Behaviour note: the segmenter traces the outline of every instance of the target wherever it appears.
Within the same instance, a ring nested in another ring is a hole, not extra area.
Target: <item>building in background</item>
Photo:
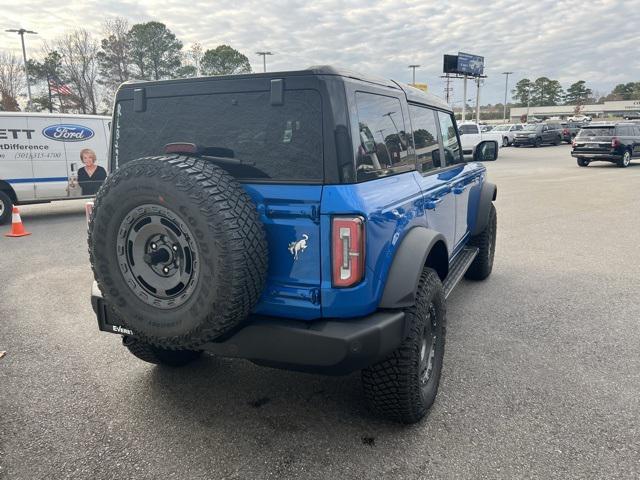
[[[607,101],[601,104],[590,104],[581,106],[579,115],[586,115],[594,118],[600,118],[632,116],[640,116],[640,100],[630,100],[626,101]],[[527,107],[512,107],[510,110],[510,122],[520,122],[522,117],[527,115],[527,110],[529,110],[529,116],[539,118],[558,117],[565,119],[576,114],[576,105],[556,106],[532,106],[527,109]]]

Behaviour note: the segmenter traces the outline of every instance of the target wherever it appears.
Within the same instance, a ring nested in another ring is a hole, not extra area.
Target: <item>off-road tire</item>
[[[578,158],[577,161],[577,165],[581,167],[586,167],[588,166],[590,162],[587,160],[582,158]]]
[[[6,192],[0,190],[0,225],[4,225],[10,221],[12,217],[12,212],[13,204],[12,200]]]
[[[240,184],[223,169],[201,158],[172,155],[160,157],[148,157],[130,161],[109,176],[97,194],[89,227],[89,252],[93,272],[105,300],[114,310],[123,326],[132,329],[141,341],[168,349],[193,349],[225,333],[245,319],[259,299],[265,284],[268,260],[266,237],[256,206]],[[193,235],[189,237],[194,249],[193,259],[197,259],[198,276],[190,282],[178,306],[165,305],[161,309],[144,297],[140,285],[130,286],[125,279],[127,253],[116,249],[127,216],[135,209],[149,204],[169,212]]]
[[[138,340],[132,337],[123,336],[123,345],[135,356],[141,360],[152,364],[163,365],[174,367],[180,367],[188,364],[201,357],[202,351],[196,350],[171,350],[158,347],[152,345]]]
[[[625,150],[622,157],[616,163],[618,167],[622,168],[626,168],[630,163],[632,158],[632,154],[629,150]]]
[[[371,410],[377,414],[395,421],[406,424],[416,423],[424,417],[435,400],[441,375],[445,344],[446,324],[446,309],[444,291],[439,277],[433,269],[425,268],[420,277],[415,304],[405,310],[407,330],[407,335],[399,347],[384,360],[362,371],[362,380],[365,397]],[[420,381],[423,368],[421,356],[425,329],[430,318],[435,318],[433,329],[436,333],[432,363],[431,373],[425,382]]]
[[[468,245],[477,247],[479,251],[476,257],[469,267],[465,274],[465,278],[473,280],[484,280],[491,274],[495,253],[497,226],[497,213],[495,207],[492,202],[490,209],[488,222],[483,231],[471,238]]]

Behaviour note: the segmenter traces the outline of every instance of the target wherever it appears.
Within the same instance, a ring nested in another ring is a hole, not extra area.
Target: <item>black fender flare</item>
[[[4,191],[10,197],[14,204],[17,204],[18,202],[17,196],[13,188],[9,183],[5,181],[0,179],[0,191]]]
[[[488,222],[491,203],[497,199],[497,188],[495,184],[485,181],[483,184],[479,199],[475,225],[471,235],[473,236],[477,235],[483,231]]]
[[[379,307],[394,309],[407,307],[413,304],[419,281],[423,269],[432,250],[437,250],[440,256],[446,257],[438,259],[445,264],[436,270],[443,281],[446,276],[448,267],[448,254],[444,236],[439,232],[423,227],[414,227],[407,233],[398,247],[388,274]]]

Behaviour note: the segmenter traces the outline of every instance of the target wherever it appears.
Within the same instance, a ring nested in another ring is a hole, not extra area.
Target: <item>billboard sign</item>
[[[484,67],[484,57],[461,52],[459,51],[458,56],[457,68],[459,73],[468,75],[473,76],[479,76],[483,75]]]

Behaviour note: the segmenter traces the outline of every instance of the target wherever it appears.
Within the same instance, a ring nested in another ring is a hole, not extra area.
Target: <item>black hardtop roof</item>
[[[445,110],[451,111],[451,107],[441,99],[409,85],[375,76],[364,74],[347,69],[328,65],[309,66],[303,70],[298,70],[258,73],[201,77],[165,80],[146,81],[142,80],[127,81],[120,86],[121,89],[148,86],[182,83],[202,82],[206,81],[251,78],[278,78],[309,75],[329,75],[352,79],[394,89],[404,91],[409,101],[425,104]]]

